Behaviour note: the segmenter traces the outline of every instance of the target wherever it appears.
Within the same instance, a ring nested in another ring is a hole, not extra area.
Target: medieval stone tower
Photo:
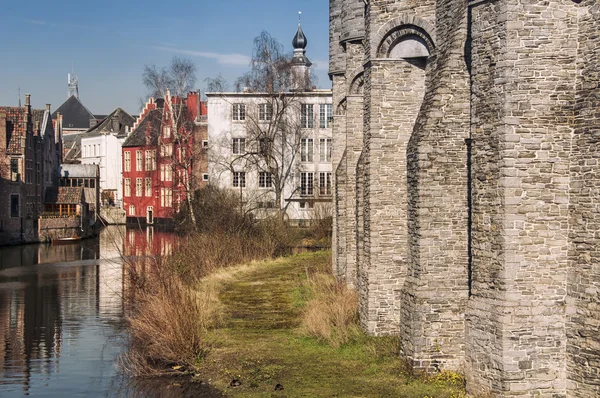
[[[334,236],[334,271],[359,291],[361,324],[370,334],[399,334],[405,355],[420,369],[453,369],[466,373],[469,393],[502,397],[600,397],[600,1],[589,0],[330,0],[330,75],[333,82],[335,199]]]

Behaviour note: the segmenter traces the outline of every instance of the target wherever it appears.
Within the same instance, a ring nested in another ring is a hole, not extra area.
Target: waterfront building
[[[183,99],[171,95],[167,92],[166,98],[156,100],[150,97],[134,126],[132,132],[122,145],[123,195],[123,207],[126,213],[127,223],[137,223],[143,225],[157,225],[171,224],[174,216],[179,210],[181,204],[187,200],[187,195],[191,195],[193,190],[202,186],[205,182],[195,174],[206,174],[206,157],[201,143],[205,141],[206,131],[206,105],[200,101],[199,92],[191,92]],[[173,114],[182,115],[179,120]]]
[[[58,182],[58,168],[60,164],[60,120],[54,121],[50,113],[50,105],[47,105],[45,110],[32,110],[30,100],[30,95],[26,94],[25,107],[0,107],[0,244],[4,244],[34,242],[38,240],[38,220],[42,213],[43,198]]]
[[[125,141],[135,120],[132,116],[119,107],[102,121],[79,136],[79,157],[81,164],[94,164],[99,166],[100,174],[100,198],[102,206],[111,206],[122,207],[122,145]]]

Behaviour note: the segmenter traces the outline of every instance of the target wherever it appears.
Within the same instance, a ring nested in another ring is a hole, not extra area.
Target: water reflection
[[[131,389],[121,389],[125,380],[117,373],[116,360],[125,347],[124,313],[123,302],[124,281],[121,254],[142,256],[171,253],[175,238],[167,232],[130,230],[123,228],[106,228],[98,239],[58,246],[40,245],[0,248],[0,396],[44,395],[49,396],[88,395],[131,395]]]

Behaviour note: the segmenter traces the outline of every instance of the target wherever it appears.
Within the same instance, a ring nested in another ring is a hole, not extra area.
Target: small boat
[[[67,238],[56,238],[51,241],[53,245],[59,245],[73,243],[77,242],[82,239],[80,238],[82,237],[71,237]]]

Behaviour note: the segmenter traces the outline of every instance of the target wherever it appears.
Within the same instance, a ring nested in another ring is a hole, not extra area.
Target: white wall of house
[[[313,128],[302,128],[302,138],[312,139],[312,160],[302,161],[300,153],[296,154],[292,174],[283,193],[282,206],[289,202],[287,217],[292,220],[310,220],[313,216],[313,206],[330,206],[332,190],[332,166],[330,150],[327,146],[331,144],[332,133],[331,128],[331,119],[327,117],[325,127],[321,129],[320,116],[321,105],[330,107],[328,112],[332,112],[332,92],[328,90],[316,90],[311,92],[290,94],[294,97],[294,105],[288,108],[296,114],[292,116],[300,123],[300,104],[311,106],[313,110]],[[241,162],[233,165],[233,171],[246,171],[246,188],[233,187],[233,174],[229,163],[239,155],[233,154],[233,139],[247,137],[248,116],[245,121],[233,120],[233,104],[246,104],[246,112],[258,112],[258,104],[267,102],[265,95],[258,93],[207,93],[208,101],[208,112],[209,182],[224,188],[229,188],[243,196],[246,202],[275,200],[273,189],[259,187],[259,172],[252,167],[248,167]],[[312,173],[314,185],[312,194],[300,195],[301,173]],[[329,188],[321,194],[319,185],[321,172],[329,182]],[[322,153],[321,144],[325,147]],[[255,121],[259,118],[253,115]]]
[[[100,186],[101,192],[105,190],[115,190],[115,204],[119,206],[122,204],[122,153],[121,146],[125,139],[118,138],[112,134],[101,134],[89,137],[85,137],[81,139],[81,164],[95,164],[99,165],[100,173]]]

